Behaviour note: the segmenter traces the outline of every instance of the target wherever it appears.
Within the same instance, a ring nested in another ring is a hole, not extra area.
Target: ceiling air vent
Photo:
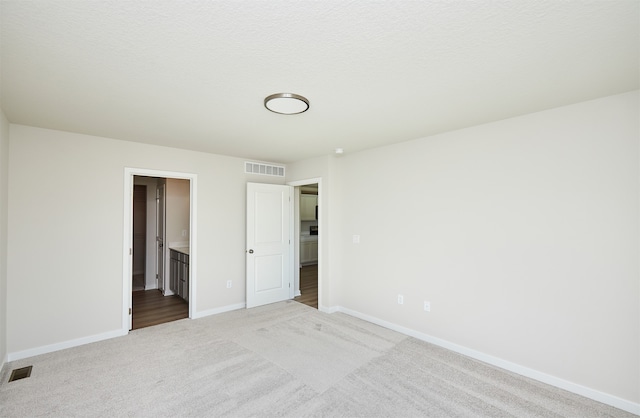
[[[245,173],[249,174],[268,175],[272,176],[285,177],[285,167],[267,164],[251,162],[245,162]]]

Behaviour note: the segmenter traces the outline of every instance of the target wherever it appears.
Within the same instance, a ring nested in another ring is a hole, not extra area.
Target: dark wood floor
[[[177,320],[189,317],[189,307],[188,303],[178,296],[164,296],[161,291],[155,289],[144,291],[136,291],[132,292],[132,328],[133,330]]]
[[[304,266],[300,271],[300,288],[301,296],[295,297],[294,300],[312,307],[318,309],[318,270],[317,265],[311,265],[309,266]]]

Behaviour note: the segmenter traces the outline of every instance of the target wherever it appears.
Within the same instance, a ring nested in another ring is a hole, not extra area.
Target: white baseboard
[[[640,404],[636,403],[571,382],[493,356],[438,338],[365,314],[344,307],[338,306],[329,308],[321,308],[320,311],[328,313],[341,312],[401,333],[433,344],[484,362],[521,375],[568,391],[640,416]]]
[[[238,303],[238,304],[223,306],[225,307],[216,308],[204,311],[194,313],[193,318],[191,319],[196,319],[204,317],[218,314],[235,310],[242,309],[246,307],[246,303]]]
[[[336,306],[330,307],[319,306],[319,311],[322,312],[331,314],[332,313],[339,312],[341,308]],[[355,316],[357,315],[353,315],[351,316]],[[346,313],[348,312],[343,312]],[[360,318],[363,319],[365,318]],[[373,321],[368,321],[371,322]]]
[[[128,334],[128,330],[116,330],[109,332],[95,335],[43,346],[16,352],[8,353],[2,365],[8,362],[27,358],[78,346],[117,337],[123,336]],[[237,304],[195,313],[193,319],[235,310],[245,308],[245,302]]]
[[[48,353],[57,351],[82,345],[122,336],[127,335],[129,331],[119,330],[118,330],[108,332],[66,341],[16,352],[8,353],[7,357],[7,361],[13,361]]]

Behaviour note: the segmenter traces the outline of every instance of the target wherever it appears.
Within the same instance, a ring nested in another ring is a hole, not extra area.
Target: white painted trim
[[[246,303],[239,303],[237,304],[229,305],[218,308],[211,309],[204,311],[195,313],[192,319],[196,319],[227,312],[246,308]]]
[[[197,266],[197,174],[180,172],[124,167],[124,212],[123,251],[123,293],[122,330],[128,332],[130,328],[128,311],[131,304],[131,271],[132,265],[129,250],[132,246],[132,235],[131,237],[133,215],[132,211],[133,201],[133,176],[142,176],[190,180],[190,214],[189,285],[189,318],[193,318],[196,312]]]
[[[294,283],[295,277],[295,260],[294,251],[295,245],[291,245],[292,242],[295,242],[294,231],[295,231],[294,224],[295,213],[294,212],[294,187],[290,186],[288,187],[289,199],[289,275],[289,298],[293,299],[295,295],[294,293],[295,287]]]
[[[314,178],[299,180],[288,182],[287,184],[294,187],[309,185],[315,184],[317,183],[319,184],[322,180],[321,176],[317,178]]]
[[[123,271],[122,279],[123,283],[122,312],[122,332],[128,332],[131,327],[131,316],[128,311],[131,307],[131,300],[132,284],[131,282],[132,256],[129,252],[133,245],[132,240],[133,204],[133,169],[125,168],[124,176],[123,195],[124,193],[123,201],[124,207],[123,211],[124,215],[123,224],[124,224],[122,253],[123,259],[122,265]]]
[[[198,205],[197,198],[197,174],[192,174],[189,179],[190,181],[190,224],[189,273],[189,317],[193,319],[195,317],[197,297],[197,268],[198,270],[197,255],[198,250],[197,241],[197,209]]]
[[[324,224],[323,220],[324,216],[321,216],[323,212],[323,202],[324,191],[322,188],[322,177],[314,178],[293,181],[286,183],[290,186],[295,187],[314,184],[318,184],[318,199],[317,203],[318,207],[318,229],[320,232],[318,236],[318,286],[318,305],[320,309],[322,299],[323,279],[322,281],[323,267],[322,269],[323,261],[323,257],[322,250],[324,239],[326,232],[323,228]],[[299,255],[300,249],[299,236],[294,237],[294,251]],[[292,261],[294,270],[296,266],[294,258]],[[299,209],[297,215],[293,218],[299,217]],[[295,218],[292,223],[295,222]]]
[[[13,361],[62,350],[96,342],[113,338],[128,335],[128,329],[126,332],[122,330],[116,330],[108,332],[62,342],[48,345],[11,353],[8,354],[8,361]]]
[[[330,314],[338,312],[340,312],[340,307],[332,306],[334,307],[326,307],[319,305],[319,311]]]
[[[292,214],[293,240],[293,245],[292,249],[293,257],[293,284],[295,293],[294,297],[301,295],[300,290],[300,270],[302,266],[300,259],[300,235],[301,231],[300,210],[300,200],[301,192],[299,188],[292,186],[293,190],[293,196],[294,206]]]
[[[328,313],[341,312],[349,315],[433,344],[501,368],[521,375],[568,391],[640,416],[640,404],[636,403],[593,389],[532,369],[444,340],[365,314],[339,306],[321,310]]]

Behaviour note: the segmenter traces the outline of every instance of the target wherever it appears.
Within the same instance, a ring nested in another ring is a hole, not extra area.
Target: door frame
[[[132,297],[132,284],[131,280],[132,268],[132,252],[133,238],[132,234],[133,220],[133,194],[134,176],[143,176],[165,178],[183,179],[190,180],[190,252],[189,259],[190,263],[189,270],[189,318],[194,318],[196,310],[197,270],[197,174],[171,171],[124,167],[124,182],[123,193],[124,199],[123,246],[122,250],[123,260],[123,279],[122,330],[127,334],[131,329],[131,316],[130,312]]]
[[[322,265],[323,257],[323,245],[325,233],[324,226],[323,205],[322,178],[311,178],[302,180],[288,182],[287,185],[294,187],[294,191],[298,187],[307,185],[318,184],[318,199],[317,203],[318,207],[318,300],[318,311],[322,310],[322,275],[323,269]],[[292,257],[292,262],[294,266],[294,285],[295,297],[300,290],[300,206],[299,197],[300,193],[294,193],[295,198],[294,209],[294,216],[291,218],[294,225],[294,257]]]

